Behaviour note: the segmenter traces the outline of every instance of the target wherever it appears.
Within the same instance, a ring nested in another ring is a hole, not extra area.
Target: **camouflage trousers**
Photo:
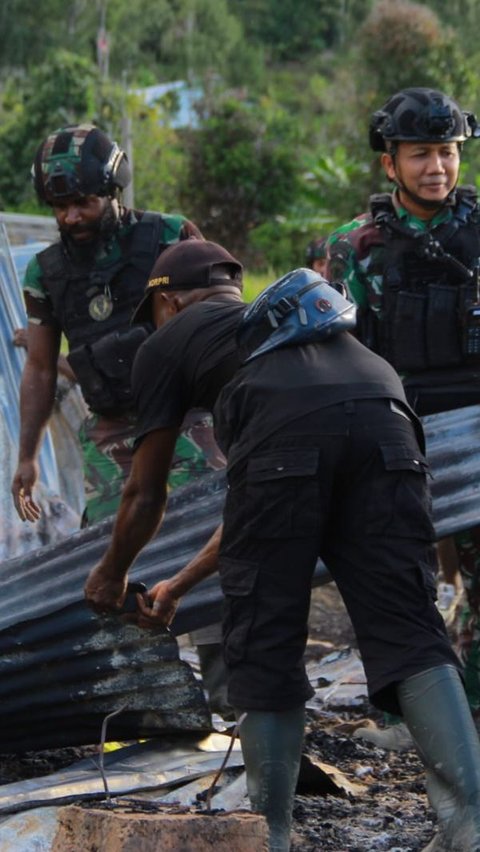
[[[465,684],[470,706],[473,712],[480,710],[480,526],[457,534],[454,538],[466,597],[466,603],[461,614],[456,648],[465,668]]]
[[[87,417],[80,428],[79,437],[82,447],[86,506],[82,526],[94,524],[116,513],[123,488],[131,470],[135,432],[135,415],[129,412],[115,417],[108,417],[92,414]],[[169,490],[193,481],[207,473],[225,467],[225,460],[214,441],[212,417],[208,413],[198,410],[192,410],[187,415],[176,445],[168,482]]]

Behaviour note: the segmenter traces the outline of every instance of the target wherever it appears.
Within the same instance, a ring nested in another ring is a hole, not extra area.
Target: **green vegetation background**
[[[69,122],[94,121],[124,145],[132,138],[135,206],[183,213],[198,223],[206,236],[222,242],[243,261],[248,272],[247,295],[291,268],[305,263],[305,246],[312,237],[327,233],[365,208],[371,192],[387,188],[368,144],[368,117],[393,91],[408,85],[435,86],[453,95],[465,110],[480,111],[478,78],[480,5],[476,0],[436,0],[415,3],[403,0],[281,0],[135,0],[3,0],[0,4],[0,209],[39,213],[28,175],[38,142],[50,131]],[[188,127],[175,128],[175,91],[149,106],[140,92],[145,86],[182,79],[197,97],[195,119]],[[479,183],[480,145],[474,139],[466,145],[462,181]]]

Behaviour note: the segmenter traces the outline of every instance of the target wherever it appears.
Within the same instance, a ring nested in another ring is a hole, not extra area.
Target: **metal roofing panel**
[[[427,443],[427,456],[430,466],[432,478],[430,483],[432,493],[434,523],[438,539],[462,530],[468,529],[480,522],[480,404],[456,410],[428,416],[422,419]]]
[[[100,717],[126,703],[126,708],[112,727],[115,736],[132,737],[147,729],[157,732],[172,724],[185,706],[185,685],[177,668],[172,677],[170,665],[172,648],[165,636],[154,637],[147,631],[121,625],[117,618],[101,619],[90,612],[83,601],[83,584],[88,573],[106,549],[112,524],[111,520],[78,532],[58,544],[3,563],[0,581],[0,750],[9,746],[35,748],[69,742],[90,742],[97,737]],[[434,519],[439,537],[480,522],[478,491],[480,463],[477,451],[480,416],[480,405],[469,409],[425,418],[429,457],[433,473]],[[169,498],[169,505],[160,534],[141,552],[129,576],[151,585],[181,569],[211,535],[221,519],[225,488],[225,474],[217,471],[188,486],[177,489]],[[222,601],[218,578],[214,575],[197,586],[181,602],[171,630],[178,634],[213,623],[219,616]],[[319,563],[315,583],[329,582],[328,571]]]
[[[72,532],[78,527],[78,514],[60,499],[61,492],[58,468],[50,433],[48,431],[42,445],[39,457],[41,483],[39,493],[46,511],[39,524],[35,526],[22,523],[18,517],[11,496],[11,482],[15,471],[18,448],[19,422],[19,388],[25,357],[24,351],[12,344],[14,328],[25,326],[27,321],[20,288],[4,224],[0,223],[0,445],[0,456],[2,460],[2,476],[0,480],[0,559],[22,554],[49,542],[55,542]]]
[[[24,245],[38,241],[49,243],[58,237],[58,228],[54,216],[34,215],[29,214],[9,213],[2,211],[0,214],[0,222],[5,225],[8,235],[9,241],[12,246]]]
[[[57,545],[38,549],[23,557],[2,562],[0,580],[0,751],[19,751],[99,741],[102,721],[106,715],[120,708],[122,712],[109,723],[109,739],[129,739],[154,735],[169,730],[207,730],[211,723],[202,691],[189,666],[179,659],[176,641],[166,631],[150,632],[125,624],[116,616],[102,618],[93,614],[83,601],[83,586],[87,573],[104,552],[111,526],[110,520],[95,527],[78,532]],[[181,567],[208,537],[219,522],[223,497],[223,479],[212,473],[194,487],[180,489],[172,496],[163,534],[142,553],[132,574],[152,583],[164,572],[171,573]],[[213,581],[196,591],[195,601],[202,601],[199,609],[190,602],[179,619],[179,627],[210,622],[218,617],[221,599],[217,582]],[[195,522],[190,522],[193,505]]]

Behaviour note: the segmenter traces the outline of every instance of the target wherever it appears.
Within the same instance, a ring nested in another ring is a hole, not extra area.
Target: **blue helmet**
[[[352,330],[356,323],[356,307],[322,277],[318,273],[306,268],[299,268],[287,274],[261,292],[258,296],[248,307],[237,330],[237,341],[245,363],[265,353],[284,346],[324,341],[340,332]]]

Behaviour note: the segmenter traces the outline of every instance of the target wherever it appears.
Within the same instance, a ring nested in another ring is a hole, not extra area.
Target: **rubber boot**
[[[398,696],[404,717],[426,769],[428,798],[438,817],[439,834],[426,849],[451,850],[457,852],[480,852],[480,743],[461,679],[455,667],[447,664],[433,668],[404,680],[398,687]]]
[[[240,738],[247,777],[247,788],[252,810],[265,816],[269,827],[269,852],[287,852],[290,848],[290,834],[294,797],[299,772],[304,732],[305,714],[304,705],[293,710],[276,712],[248,711],[240,727]],[[243,711],[235,709],[238,719]]]

